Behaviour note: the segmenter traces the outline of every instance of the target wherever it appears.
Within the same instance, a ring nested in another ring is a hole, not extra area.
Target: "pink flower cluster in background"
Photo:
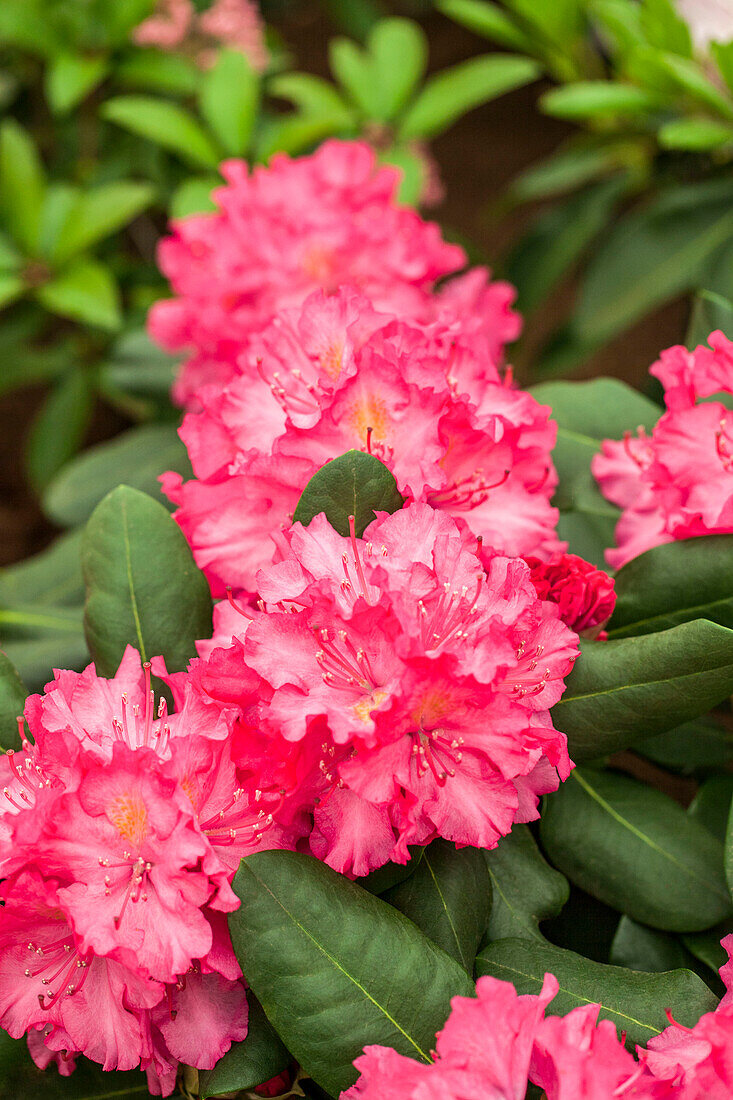
[[[154,13],[133,31],[133,40],[138,46],[191,53],[200,68],[208,68],[215,63],[219,48],[224,47],[237,50],[244,54],[255,71],[264,71],[268,65],[269,55],[265,42],[265,28],[256,0],[217,0],[205,11],[198,15],[192,0],[159,0]]]
[[[623,510],[616,531],[617,547],[606,552],[609,564],[617,568],[653,546],[699,535],[733,533],[733,414],[730,410],[733,393],[733,343],[719,330],[709,336],[710,347],[700,346],[691,352],[679,345],[666,350],[649,370],[664,386],[666,410],[649,436],[640,428],[635,436],[628,433],[622,441],[604,440],[601,453],[594,458],[592,468],[604,495]]]
[[[423,324],[469,316],[477,338],[483,341],[496,365],[500,362],[505,343],[517,337],[521,323],[510,307],[515,293],[507,283],[490,283],[486,270],[478,269],[435,292],[436,281],[461,269],[467,261],[462,248],[442,241],[439,229],[395,201],[400,178],[398,169],[377,166],[375,154],[366,143],[327,141],[313,155],[296,159],[278,153],[267,167],[256,167],[250,174],[245,161],[226,161],[220,169],[228,184],[213,193],[219,212],[188,217],[174,224],[174,235],[161,243],[158,260],[178,297],[154,305],[150,319],[150,335],[166,349],[189,355],[173,393],[181,405],[197,405],[197,390],[208,381],[224,386],[237,376],[251,339],[284,310],[301,306],[310,293],[320,289],[330,294],[342,287],[356,287],[379,311]]]
[[[342,1100],[456,1100],[475,1096],[491,1100],[523,1100],[529,1081],[540,1087],[548,1100],[668,1100],[727,1100],[733,1093],[733,935],[723,941],[730,961],[719,971],[729,991],[715,1012],[705,1014],[691,1030],[674,1023],[649,1043],[647,1049],[637,1048],[638,1062],[619,1039],[613,1022],[598,1019],[600,1005],[592,1004],[573,1009],[566,1016],[544,1016],[545,1010],[558,992],[558,981],[547,973],[539,995],[518,995],[512,984],[488,977],[478,979],[475,998],[454,997],[450,1016],[437,1038],[433,1063],[421,1063],[382,1046],[370,1046],[354,1063],[361,1074],[357,1084],[342,1095]]]

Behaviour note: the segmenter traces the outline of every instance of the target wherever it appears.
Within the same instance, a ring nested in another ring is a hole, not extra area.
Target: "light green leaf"
[[[677,12],[672,0],[643,0],[641,15],[641,25],[647,39],[650,44],[663,50],[667,50],[687,58],[692,57],[692,42],[689,29],[685,21]]]
[[[260,77],[240,50],[224,49],[219,54],[216,65],[204,75],[199,95],[199,104],[201,113],[225,154],[238,157],[244,156],[249,150],[259,107],[261,86]]]
[[[706,152],[733,143],[733,125],[706,118],[680,118],[667,123],[658,130],[658,141],[663,148]]]
[[[349,536],[349,517],[354,515],[356,535],[360,538],[365,528],[374,520],[377,510],[392,513],[402,508],[404,502],[391,472],[375,456],[360,451],[352,450],[343,455],[326,463],[309,481],[301,496],[294,514],[294,521],[307,526],[316,515],[323,512],[331,526],[341,535]]]
[[[276,153],[283,152],[295,155],[315,146],[322,141],[340,131],[341,127],[331,116],[312,116],[308,114],[295,114],[271,119],[264,125],[256,140],[256,160],[265,162]]]
[[[439,73],[429,79],[402,119],[398,134],[401,140],[416,138],[432,138],[446,129],[461,116],[477,106],[534,81],[540,74],[540,67],[531,58],[509,55],[492,55],[470,59]]]
[[[418,24],[407,19],[392,18],[379,21],[370,32],[367,45],[371,56],[377,106],[376,121],[387,122],[394,119],[405,106],[417,88],[424,74],[427,62],[428,47],[426,36]]]
[[[180,95],[194,95],[199,85],[202,74],[193,61],[179,54],[164,53],[156,48],[137,50],[120,59],[115,68],[115,77],[123,86]]]
[[[45,71],[45,94],[53,113],[59,115],[66,114],[76,106],[102,81],[109,71],[109,61],[104,55],[86,56],[82,54],[59,53]]]
[[[120,300],[118,287],[108,267],[91,258],[81,257],[74,260],[58,274],[35,290],[36,299],[49,311],[82,323],[109,330],[117,329],[122,323]]]
[[[550,156],[531,166],[512,181],[510,188],[511,197],[517,202],[526,202],[555,196],[574,189],[607,174],[618,166],[614,149],[606,146],[572,146],[561,148]]]
[[[658,94],[630,84],[599,80],[595,81],[580,81],[557,88],[543,94],[539,101],[541,109],[551,116],[572,121],[579,121],[609,116],[646,114],[662,105],[663,101]]]
[[[39,243],[41,215],[46,189],[45,173],[35,145],[25,130],[12,119],[7,119],[0,128],[0,205],[6,226],[24,249],[32,255]]]
[[[181,670],[196,653],[195,640],[211,637],[212,607],[207,580],[196,567],[190,550],[179,527],[162,505],[137,490],[121,485],[102,500],[88,521],[82,542],[82,567],[86,590],[84,627],[89,649],[101,676],[113,676],[128,644],[137,647],[144,661],[162,654],[169,670]]]
[[[0,310],[15,301],[24,294],[26,290],[26,286],[23,280],[20,276],[10,273],[2,272],[0,275]]]
[[[499,5],[486,0],[436,0],[436,7],[445,15],[478,34],[497,42],[503,46],[532,54],[536,51],[537,45],[505,12]]]
[[[45,513],[52,521],[62,526],[75,526],[86,521],[98,503],[121,482],[144,492],[162,502],[158,477],[170,469],[186,477],[191,477],[191,469],[185,448],[179,439],[174,425],[153,424],[130,429],[107,442],[91,447],[64,468],[48,487],[42,502]]]
[[[541,823],[541,841],[552,862],[580,888],[639,922],[664,931],[693,932],[709,928],[733,912],[723,873],[723,852],[721,844],[667,795],[626,775],[589,769],[576,769],[558,791],[546,798]]]
[[[557,977],[561,989],[546,1010],[549,1014],[565,1015],[575,1007],[601,1003],[600,1018],[612,1020],[631,1048],[636,1044],[644,1045],[668,1026],[666,1012],[669,1008],[678,1022],[691,1028],[705,1012],[714,1010],[718,1001],[699,977],[688,970],[675,970],[658,975],[644,974],[595,962],[562,948],[526,940],[503,940],[484,949],[477,959],[477,974],[490,974],[499,979],[512,982],[521,994],[537,994],[541,989],[545,973],[550,972]]]
[[[378,113],[379,93],[375,86],[373,68],[368,53],[348,38],[337,37],[331,39],[328,46],[330,67],[335,77],[347,93],[354,104],[367,118],[376,118]]]
[[[483,853],[478,849],[466,847],[457,850],[455,845],[439,839],[427,848],[415,872],[408,878],[382,895],[384,900],[411,919],[426,936],[453,958],[472,976],[476,954],[486,931],[491,910],[492,886]]]
[[[726,84],[731,91],[733,91],[733,40],[725,43],[710,42],[710,51]]]
[[[273,76],[268,85],[268,92],[272,95],[289,100],[296,105],[302,114],[329,119],[335,128],[342,127],[347,129],[355,124],[355,118],[353,112],[334,86],[322,78],[309,73],[287,72]]]
[[[217,168],[222,155],[192,113],[176,104],[165,100],[142,96],[126,96],[113,98],[105,103],[101,111],[103,117],[181,157],[184,161],[198,168]]]
[[[567,678],[565,694],[552,710],[554,723],[568,735],[571,758],[577,762],[596,759],[701,716],[733,692],[733,631],[698,618],[660,632],[609,641],[581,641],[581,657]]]
[[[129,181],[114,181],[97,187],[78,196],[63,223],[52,250],[52,259],[57,263],[62,262],[95,244],[129,223],[151,204],[155,193],[150,185]]]
[[[17,717],[22,715],[28,691],[16,669],[5,653],[0,650],[0,749],[4,751],[8,749],[18,750],[22,746],[18,730]]]
[[[428,1064],[436,1031],[445,1024],[452,995],[473,993],[473,983],[459,965],[428,939],[401,913],[312,857],[289,851],[260,852],[243,860],[233,886],[243,905],[228,918],[236,955],[271,1024],[307,1074],[334,1096],[355,1082],[354,1060],[368,1043],[388,1046]]]
[[[544,860],[527,826],[515,825],[510,834],[502,838],[495,849],[484,853],[493,889],[493,900],[486,940],[490,942],[506,938],[527,938],[544,941],[538,925],[542,921],[558,915],[568,900],[569,890],[567,880]]]
[[[94,399],[90,376],[83,368],[75,367],[63,375],[47,396],[33,422],[27,441],[26,464],[30,481],[36,492],[41,493],[61,467],[77,452],[83,441],[90,423],[93,410]]]
[[[201,213],[213,211],[217,208],[212,195],[215,188],[223,186],[221,178],[216,176],[196,176],[185,180],[175,189],[170,201],[170,217],[174,219],[186,217],[194,213]]]

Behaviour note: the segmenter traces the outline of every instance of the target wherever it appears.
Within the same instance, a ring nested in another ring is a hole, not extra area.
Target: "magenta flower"
[[[487,271],[474,271],[469,279],[434,294],[435,281],[460,269],[467,262],[462,248],[442,241],[438,228],[396,202],[400,173],[391,167],[378,167],[373,150],[363,142],[326,141],[314,154],[292,160],[282,153],[273,157],[268,167],[256,167],[250,176],[245,162],[229,161],[221,169],[228,184],[215,193],[219,212],[185,218],[174,225],[174,235],[161,243],[159,260],[178,297],[155,305],[150,316],[150,335],[166,349],[190,353],[174,393],[180,404],[196,405],[200,387],[210,381],[224,387],[236,374],[238,360],[249,348],[250,340],[284,309],[301,306],[308,295],[319,288],[330,294],[343,286],[355,286],[381,310],[428,323],[449,314],[455,319],[470,302],[477,306],[475,323],[499,359],[504,343],[517,337],[520,323],[510,307],[514,292],[505,284],[489,284]]]
[[[612,615],[615,605],[614,580],[603,571],[576,555],[568,553],[558,553],[546,562],[534,557],[525,559],[531,570],[532,582],[540,598],[557,604],[561,620],[578,634],[596,638]]]

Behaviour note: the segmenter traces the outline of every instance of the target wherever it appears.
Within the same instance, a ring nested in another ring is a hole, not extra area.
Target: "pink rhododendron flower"
[[[623,509],[616,531],[617,548],[607,551],[608,562],[616,568],[653,546],[698,535],[733,532],[733,428],[725,401],[733,392],[733,344],[719,331],[709,337],[710,348],[702,346],[689,353],[684,347],[668,348],[650,370],[663,384],[667,409],[649,436],[640,429],[636,437],[629,433],[623,441],[604,440],[601,453],[593,459],[592,469],[605,496]]]
[[[311,851],[338,870],[359,876],[391,859],[407,861],[409,844],[426,844],[437,836],[490,849],[515,821],[535,819],[538,795],[555,788],[571,769],[564,735],[554,730],[548,709],[558,701],[577,653],[577,636],[561,622],[554,604],[539,600],[524,561],[481,552],[450,517],[422,503],[373,521],[361,539],[340,537],[321,514],[305,529],[299,523],[283,536],[282,559],[258,575],[263,611],[244,608],[233,649],[212,651],[207,689],[215,698],[217,669],[227,660],[223,689],[228,693],[237,665],[262,677],[260,720],[236,739],[236,761],[256,784],[283,790],[285,812],[295,821],[298,803],[312,812]]]
[[[729,43],[733,38],[733,0],[675,0],[675,7],[689,25],[694,45],[701,51],[708,51],[711,42]]]
[[[568,553],[557,553],[547,563],[533,556],[526,559],[531,571],[532,582],[539,597],[557,604],[562,621],[579,634],[591,637],[597,637],[601,629],[610,618],[615,606],[614,580],[603,571],[576,555]]]
[[[230,752],[234,712],[205,696],[181,674],[169,678],[178,709],[169,715],[164,703],[155,711],[149,666],[129,647],[114,678],[98,678],[92,665],[81,674],[59,671],[43,696],[30,696],[25,711],[33,742],[24,737],[22,751],[2,757],[7,779],[0,804],[0,864],[6,877],[0,914],[0,1025],[17,1037],[29,1031],[32,1056],[41,1067],[57,1060],[62,1073],[72,1070],[74,1054],[82,1053],[109,1069],[145,1068],[152,1092],[168,1094],[174,1089],[179,1061],[210,1069],[232,1044],[247,1035],[247,1005],[242,975],[232,950],[224,917],[239,904],[229,884],[240,855],[269,844],[288,843],[283,830],[272,829],[263,841],[263,807],[242,805],[240,779]],[[167,676],[159,660],[155,671]]]
[[[167,51],[178,51],[190,54],[201,68],[208,68],[216,62],[219,48],[225,47],[238,50],[245,55],[254,70],[260,72],[266,70],[269,60],[269,54],[265,44],[264,24],[255,0],[215,0],[211,7],[198,15],[191,0],[159,0],[155,12],[135,28],[132,37],[136,44],[143,47],[153,47]]]
[[[438,228],[395,202],[400,173],[391,167],[378,167],[373,150],[363,142],[327,141],[312,155],[294,159],[278,153],[267,167],[256,167],[250,175],[245,162],[229,161],[221,167],[228,184],[214,193],[219,212],[192,216],[175,223],[173,236],[161,242],[159,263],[178,297],[155,305],[150,316],[151,337],[171,351],[185,351],[190,354],[173,394],[183,405],[198,405],[198,390],[209,381],[221,388],[236,375],[238,361],[249,349],[251,339],[285,308],[299,307],[313,290],[321,289],[330,294],[346,284],[357,288],[380,310],[426,323],[449,315],[456,322],[470,295],[478,307],[474,323],[499,362],[504,344],[518,335],[519,320],[509,307],[513,292],[506,284],[488,284],[487,272],[475,271],[469,283],[434,293],[435,281],[462,268],[467,260],[462,249],[442,241]]]
[[[547,407],[501,381],[481,332],[441,320],[427,327],[404,323],[378,311],[355,291],[345,288],[330,297],[316,291],[302,307],[284,312],[252,342],[251,358],[242,357],[237,374],[224,389],[210,384],[199,392],[201,412],[187,414],[181,432],[198,479],[184,483],[178,474],[163,477],[164,490],[179,507],[175,515],[216,595],[223,595],[227,585],[252,592],[255,573],[274,549],[273,534],[290,523],[302,489],[322,464],[350,449],[369,449],[391,469],[404,496],[428,502],[454,516],[493,547],[511,554],[546,554],[559,547],[555,529],[558,514],[549,502],[557,480],[551,458],[556,432]],[[464,284],[467,294],[480,293],[475,285]]]

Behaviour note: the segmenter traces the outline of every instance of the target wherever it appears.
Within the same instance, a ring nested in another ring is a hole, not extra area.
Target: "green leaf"
[[[472,976],[475,957],[486,930],[491,909],[492,888],[483,853],[478,849],[466,847],[457,850],[455,845],[439,839],[427,848],[417,869],[410,877],[384,894],[382,898],[413,921],[424,934],[453,958]]]
[[[721,842],[725,841],[730,810],[733,803],[733,774],[714,775],[703,782],[698,789],[688,809],[688,814]]]
[[[550,90],[540,97],[539,104],[542,110],[551,116],[572,121],[581,121],[609,116],[645,114],[658,108],[662,101],[658,94],[630,84],[599,80],[595,81],[581,81]]]
[[[687,59],[673,53],[663,53],[653,50],[638,50],[636,63],[637,75],[650,82],[654,81],[661,86],[666,82],[671,89],[680,92],[719,114],[724,118],[733,119],[733,100],[707,78],[697,61]]]
[[[515,825],[510,834],[502,838],[495,849],[484,853],[493,889],[493,900],[486,938],[490,942],[506,938],[526,938],[543,941],[539,928],[540,922],[558,915],[568,900],[569,890],[567,880],[544,860],[528,828],[524,825]]]
[[[129,181],[114,181],[97,187],[78,196],[60,230],[52,250],[52,259],[57,263],[64,261],[95,244],[128,224],[150,205],[155,193],[150,185]]]
[[[641,15],[641,25],[647,39],[650,44],[663,50],[671,51],[687,58],[692,57],[692,42],[690,32],[686,22],[677,12],[671,0],[643,0]]]
[[[376,895],[380,896],[407,879],[415,872],[423,857],[426,849],[422,846],[414,845],[408,847],[410,858],[406,864],[389,862],[359,878],[358,883],[361,887]]]
[[[88,521],[82,544],[82,566],[86,589],[84,625],[88,645],[100,675],[114,675],[128,643],[139,649],[143,661],[162,654],[170,671],[182,669],[196,653],[195,640],[211,636],[212,608],[208,584],[197,568],[181,530],[163,506],[137,490],[121,485],[103,499]]]
[[[724,923],[706,932],[686,934],[681,937],[682,941],[689,952],[712,971],[716,975],[721,967],[727,962],[728,954],[721,944],[721,940],[733,930],[730,923]]]
[[[0,633],[3,637],[2,645],[8,657],[18,670],[30,692],[44,691],[44,685],[53,678],[53,668],[71,669],[79,671],[89,663],[89,654],[85,640],[80,614],[78,621],[64,620],[59,617],[61,609],[35,608],[37,624],[34,631],[28,629],[23,637],[18,634],[9,635],[2,618],[8,614],[0,611]],[[57,629],[62,623],[64,628]]]
[[[574,189],[607,174],[616,168],[614,148],[593,146],[587,147],[571,146],[560,150],[524,171],[512,181],[510,191],[512,199],[517,202],[526,202],[555,196]]]
[[[0,749],[4,750],[11,749],[17,750],[21,748],[21,743],[16,718],[23,714],[24,707],[28,692],[19,674],[6,654],[0,651]]]
[[[732,803],[728,819],[724,849],[725,853],[724,860],[726,877],[731,897],[733,899],[733,803]]]
[[[403,18],[391,18],[378,21],[370,33],[367,44],[371,59],[377,110],[374,116],[377,121],[387,122],[395,118],[413,95],[425,72],[428,49],[426,36],[417,23]]]
[[[626,178],[617,176],[592,185],[553,206],[539,217],[512,252],[507,262],[507,276],[518,289],[518,307],[525,313],[534,310],[553,289],[557,283],[580,258],[610,221],[613,209],[626,188]]]
[[[304,489],[294,514],[294,521],[307,526],[316,515],[323,512],[331,526],[341,535],[349,536],[349,517],[354,515],[357,538],[361,536],[378,511],[392,513],[402,508],[404,503],[392,474],[376,457],[361,451],[352,450],[338,458],[328,462],[313,476]]]
[[[81,257],[74,260],[57,275],[35,291],[36,299],[49,311],[78,322],[109,330],[119,329],[122,321],[119,291],[110,269],[92,258]]]
[[[191,477],[191,470],[185,447],[181,442],[173,425],[154,424],[130,429],[109,441],[90,448],[63,469],[49,486],[43,498],[43,508],[49,519],[61,526],[75,526],[85,522],[101,499],[122,482],[163,502],[158,479],[168,469],[187,477]]]
[[[263,127],[256,141],[256,160],[266,162],[274,153],[285,152],[291,155],[295,155],[316,145],[327,138],[340,131],[340,125],[330,116],[316,116],[295,114],[271,119]]]
[[[59,115],[66,114],[76,106],[104,79],[109,69],[108,59],[104,55],[86,56],[81,54],[61,53],[56,56],[46,70],[45,77],[45,94],[53,113]]]
[[[380,155],[380,162],[391,165],[399,169],[402,175],[398,192],[398,201],[402,204],[414,207],[420,203],[426,179],[426,168],[424,159],[408,146],[393,146]]]
[[[546,799],[540,827],[542,843],[552,862],[580,888],[641,923],[666,931],[691,932],[705,930],[733,912],[723,873],[722,845],[668,796],[628,776],[591,769],[576,769],[558,791]]]
[[[4,233],[0,233],[0,270],[3,274],[20,271],[23,261],[22,257],[11,239]],[[0,304],[2,304],[2,298],[0,295]]]
[[[699,618],[661,632],[609,641],[581,641],[581,657],[566,680],[566,692],[552,710],[554,722],[568,735],[570,756],[577,762],[596,759],[701,716],[733,692],[733,631]]]
[[[634,921],[626,916],[622,916],[611,947],[610,961],[613,965],[647,973],[658,973],[683,968],[689,968],[691,960],[680,940],[672,934],[649,928]]]
[[[592,961],[565,949],[526,940],[504,940],[485,948],[477,958],[477,972],[512,982],[521,994],[537,994],[541,989],[545,973],[550,972],[557,977],[561,990],[547,1008],[548,1014],[565,1015],[577,1006],[601,1003],[600,1018],[612,1020],[631,1048],[636,1044],[644,1045],[668,1026],[666,1011],[670,1009],[676,1020],[685,1026],[693,1026],[702,1014],[715,1009],[717,999],[698,976],[686,970],[675,970],[658,975],[644,974]]]
[[[337,80],[348,94],[355,106],[368,118],[376,117],[378,110],[378,91],[374,85],[372,65],[368,53],[348,38],[337,37],[331,39],[328,47],[330,68]]]
[[[286,99],[295,104],[303,114],[315,117],[324,117],[332,121],[334,126],[348,128],[356,123],[353,112],[335,87],[325,79],[309,73],[287,72],[275,76],[268,82],[268,91],[270,95]]]
[[[445,1023],[452,995],[473,993],[473,983],[459,965],[419,931],[413,923],[390,906],[311,857],[292,851],[260,852],[244,859],[232,885],[243,905],[228,918],[235,952],[249,983],[276,1031],[308,1075],[333,1096],[352,1085],[357,1076],[352,1064],[366,1044],[381,1044],[428,1064],[436,1032]]]
[[[600,449],[603,438],[620,438],[626,429],[640,425],[651,430],[661,414],[660,408],[624,383],[614,379],[600,378],[585,382],[548,382],[533,387],[531,392],[538,401],[551,407],[553,419],[558,423],[558,433],[553,458],[559,477],[559,485],[552,502],[561,510],[561,538],[570,540],[570,549],[603,567],[604,563],[603,550],[614,543],[614,532],[620,511],[601,495],[590,469],[592,458]]]
[[[108,100],[100,110],[103,117],[181,157],[184,161],[198,168],[216,168],[222,158],[218,150],[192,113],[171,102],[143,96],[124,96]]]
[[[580,340],[601,342],[626,328],[639,317],[679,294],[696,287],[706,261],[733,230],[732,195],[728,180],[714,184],[696,185],[671,191],[627,215],[610,230],[587,269],[573,321],[574,334]]]
[[[0,310],[14,302],[25,293],[26,287],[23,280],[20,276],[4,272],[0,274]]]
[[[249,150],[259,108],[261,87],[260,77],[240,50],[224,49],[219,53],[216,65],[204,75],[199,95],[200,112],[226,155],[242,157]]]
[[[730,90],[733,91],[733,40],[725,43],[711,42],[709,48],[712,55],[725,82]]]
[[[538,45],[516,25],[497,4],[484,0],[436,0],[436,7],[445,15],[478,34],[495,41],[506,47],[534,54]]]
[[[178,357],[169,354],[153,343],[144,328],[128,330],[119,337],[110,353],[108,360],[99,368],[99,389],[108,399],[124,408],[134,409],[137,416],[152,416],[156,414],[161,418],[173,412],[170,400],[170,391],[176,376],[178,367]]]
[[[712,718],[701,718],[696,721],[688,723],[636,745],[634,749],[637,753],[667,769],[685,775],[690,775],[726,766],[733,761],[733,734],[723,725]]]
[[[695,619],[703,618],[733,628],[733,535],[714,535],[678,541],[653,548],[641,554],[620,569],[616,575],[617,605],[608,631],[612,639],[655,632]]]
[[[440,72],[429,79],[404,116],[399,129],[400,140],[416,138],[432,138],[446,129],[462,115],[480,105],[536,80],[541,70],[537,63],[529,58],[510,55],[493,55],[473,58]]]
[[[193,61],[179,54],[164,53],[156,48],[137,50],[120,59],[115,68],[115,77],[121,84],[130,87],[181,95],[194,95],[199,86],[201,73]]]
[[[6,226],[25,250],[31,254],[38,248],[42,208],[46,190],[45,174],[35,145],[24,129],[10,118],[0,126],[0,205]]]
[[[169,212],[171,218],[176,219],[186,217],[193,213],[201,213],[213,211],[217,208],[212,196],[213,190],[222,185],[221,177],[211,176],[196,176],[185,180],[176,188],[171,197]]]
[[[30,482],[36,492],[40,494],[63,465],[78,451],[87,433],[94,408],[94,396],[88,372],[79,367],[74,367],[61,377],[44,401],[33,421],[26,445],[26,466]]]
[[[706,152],[733,143],[733,125],[702,117],[700,118],[682,118],[671,121],[662,126],[658,132],[658,139],[662,148]]]
[[[247,996],[249,1009],[248,1030],[245,1040],[233,1044],[228,1052],[220,1059],[212,1070],[199,1071],[199,1093],[202,1099],[253,1088],[269,1080],[286,1069],[290,1061],[289,1053],[268,1021],[261,1006],[250,991]]]
[[[685,340],[686,345],[691,349],[707,342],[708,335],[719,328],[728,338],[733,338],[733,302],[713,291],[703,290],[696,294]]]
[[[16,564],[0,569],[0,606],[11,606],[19,604],[31,604],[35,601],[41,604],[65,606],[82,606],[84,591],[80,560],[81,531],[74,531],[60,536],[46,549]]]

